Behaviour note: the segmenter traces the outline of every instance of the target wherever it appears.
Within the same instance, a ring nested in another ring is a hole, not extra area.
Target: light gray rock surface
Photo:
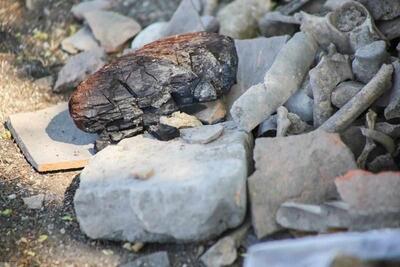
[[[343,107],[346,103],[358,93],[364,86],[364,84],[358,82],[352,81],[347,81],[340,83],[333,91],[331,97],[332,104],[336,107],[339,108]]]
[[[235,245],[235,241],[232,237],[228,236],[221,239],[208,250],[205,254],[201,256],[201,261],[208,267],[216,267],[229,266],[236,260],[237,256],[237,250]]]
[[[103,49],[98,48],[88,51],[82,52],[69,58],[66,63],[62,68],[59,73],[53,91],[57,93],[67,91],[73,89],[89,75],[95,72],[101,68],[105,63],[106,54]]]
[[[147,44],[157,40],[163,37],[164,37],[164,35],[165,29],[168,24],[167,22],[157,22],[148,26],[139,33],[134,39],[131,44],[131,48],[133,49],[137,49]]]
[[[84,16],[95,37],[100,43],[101,46],[108,52],[115,52],[119,50],[123,44],[131,38],[135,36],[141,30],[141,26],[133,19],[119,14],[115,12],[109,11],[92,11],[84,14]]]
[[[74,34],[65,39],[61,42],[61,46],[63,50],[69,53],[74,54],[78,53],[80,51],[86,51],[98,48],[100,46],[99,45],[96,40],[92,33],[88,27],[84,26],[84,27]]]
[[[206,145],[188,144],[178,139],[165,142],[139,136],[122,140],[118,145],[108,147],[96,154],[81,174],[79,187],[74,199],[74,205],[81,230],[91,238],[98,239],[121,240],[147,242],[170,242],[207,240],[230,228],[238,226],[244,219],[246,212],[246,182],[251,154],[252,141],[249,135],[236,129],[232,123],[224,123],[224,133],[218,140]],[[144,166],[154,169],[152,176],[145,180],[136,179],[135,169]]]
[[[71,10],[72,14],[78,19],[84,19],[84,15],[85,13],[97,10],[108,10],[112,8],[113,6],[113,1],[111,0],[95,0],[91,1],[83,1],[80,3],[73,6]]]
[[[180,130],[181,138],[187,142],[188,143],[206,144],[211,142],[215,140],[220,137],[223,132],[223,126],[219,124],[214,124],[216,125],[208,125],[192,128],[182,129]]]
[[[29,209],[38,209],[42,208],[44,199],[44,194],[37,194],[39,195],[29,196],[31,197],[22,198],[24,203],[28,208]]]
[[[209,16],[207,15],[208,16],[203,16],[201,17],[201,21],[205,30],[205,31],[210,32],[218,32],[219,30],[220,25],[217,18],[213,16]]]
[[[145,256],[143,256],[131,262],[121,265],[118,266],[121,267],[170,267],[170,264],[167,252],[157,252],[155,253],[149,254]]]
[[[275,241],[258,244],[253,246],[247,251],[245,260],[244,267],[257,267],[264,266],[267,261],[270,266],[289,267],[330,267],[335,257],[341,255],[354,256],[361,259],[374,260],[388,260],[400,258],[400,230],[394,230],[384,229],[386,230],[373,231],[362,233],[344,233],[325,235],[314,237],[308,237],[291,240]]]
[[[275,220],[277,210],[282,203],[289,200],[298,201],[306,203],[318,203],[336,195],[334,180],[337,176],[342,175],[349,170],[357,167],[352,153],[342,142],[338,134],[329,134],[322,131],[315,131],[307,134],[276,138],[258,138],[255,145],[254,156],[256,170],[248,180],[252,219],[253,226],[258,237],[261,238],[280,229]]]

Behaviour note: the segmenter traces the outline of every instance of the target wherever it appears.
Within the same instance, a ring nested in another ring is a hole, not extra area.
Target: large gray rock
[[[179,139],[164,142],[140,136],[122,140],[118,145],[107,147],[95,156],[80,175],[80,186],[74,198],[74,205],[81,230],[91,238],[148,242],[191,241],[205,240],[215,236],[228,229],[238,226],[244,219],[246,212],[246,181],[252,141],[250,135],[238,130],[230,123],[224,123],[224,134],[217,140],[209,144],[188,144]],[[144,179],[139,179],[137,173],[147,173]]]
[[[247,252],[247,256],[245,259],[244,267],[255,267],[264,266],[267,261],[269,266],[290,267],[330,267],[336,256],[341,255],[354,256],[361,259],[374,260],[391,260],[400,258],[400,230],[381,230],[379,231],[373,231],[362,233],[343,233],[302,238],[293,240],[286,240],[261,243],[251,247]]]
[[[348,170],[356,168],[353,154],[342,142],[338,134],[329,134],[322,131],[315,131],[307,134],[277,138],[258,138],[255,145],[254,156],[256,170],[248,180],[253,226],[258,237],[261,238],[280,229],[275,220],[277,210],[282,203],[289,200],[298,201],[306,203],[318,203],[337,195],[334,183],[335,177],[343,174]]]
[[[141,30],[141,26],[137,22],[131,18],[121,15],[115,12],[109,11],[91,11],[93,12],[84,13],[85,18],[94,35],[104,49],[108,52],[115,52],[119,50],[124,43],[134,36]]]
[[[103,49],[98,48],[88,51],[82,52],[69,58],[65,65],[59,72],[57,80],[53,89],[54,92],[63,92],[74,88],[81,82],[89,75],[95,72],[101,68],[105,63],[106,54]]]

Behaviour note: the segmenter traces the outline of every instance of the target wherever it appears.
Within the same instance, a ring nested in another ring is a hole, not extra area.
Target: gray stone
[[[233,86],[226,97],[227,107],[230,110],[234,102],[247,90],[252,86],[263,82],[265,74],[271,67],[276,57],[289,38],[289,36],[281,36],[277,37],[266,38],[262,37],[254,39],[242,40],[235,40],[235,43],[239,61],[238,65],[237,80],[237,85]]]
[[[340,83],[333,91],[331,97],[332,104],[336,107],[339,108],[343,107],[346,103],[358,93],[364,86],[364,84],[358,82],[352,81],[347,81]]]
[[[165,29],[164,35],[167,36],[186,33],[193,32],[204,31],[205,29],[203,26],[198,10],[195,7],[192,0],[182,0],[179,6],[172,17]]]
[[[139,33],[133,40],[131,44],[131,48],[133,49],[137,49],[147,44],[157,40],[163,37],[164,37],[164,33],[165,29],[168,24],[167,22],[157,22],[148,26]]]
[[[86,51],[98,48],[100,46],[99,45],[96,40],[92,33],[88,27],[84,26],[84,27],[74,34],[65,39],[61,42],[61,46],[63,50],[69,53],[74,54],[79,52],[80,51]]]
[[[131,18],[121,15],[115,12],[109,11],[90,11],[92,12],[85,13],[84,16],[95,37],[100,43],[101,46],[108,52],[115,52],[119,50],[124,43],[137,34],[141,30],[141,26],[137,22]]]
[[[390,92],[388,96],[389,102],[387,106],[384,111],[385,118],[389,120],[389,119],[398,118],[400,117],[400,61],[397,60],[392,64],[394,68],[392,82],[392,86],[390,90]]]
[[[214,124],[218,122],[221,122],[225,117],[227,112],[226,109],[225,105],[219,98],[219,100],[208,102],[202,103],[201,105],[205,107],[204,109],[199,111],[194,114],[194,116],[198,118],[202,123],[207,124]]]
[[[370,11],[372,15],[375,20],[390,20],[395,18],[399,16],[400,12],[400,1],[396,0],[383,0],[379,1],[373,0],[356,0],[366,6],[366,8]]]
[[[89,159],[94,152],[93,148],[93,144],[97,137],[97,135],[85,133],[77,128],[69,115],[67,103],[62,103],[55,106],[40,111],[11,115],[7,121],[7,125],[22,152],[27,159],[37,171],[42,172],[82,168],[86,165]]]
[[[218,32],[220,27],[219,21],[218,21],[216,17],[212,16],[202,16],[201,19],[201,21],[205,30],[205,31],[210,32]]]
[[[305,91],[306,90],[298,90],[297,92],[293,94],[285,104],[285,107],[292,113],[296,114],[303,120],[307,122],[311,122],[313,119],[313,112],[314,100],[307,95]]]
[[[215,124],[217,125],[207,125],[193,128],[183,129],[180,130],[181,138],[187,142],[188,143],[202,144],[206,144],[211,142],[219,138],[221,135],[223,131],[223,126],[219,124]]]
[[[170,267],[170,264],[167,252],[157,252],[144,256],[143,256],[131,262],[121,265],[118,266],[120,267]]]
[[[336,178],[335,183],[338,191],[342,199],[349,204],[350,208],[354,213],[365,214],[370,214],[386,212],[400,212],[400,172],[386,172],[375,174],[361,170],[351,170],[346,175]]]
[[[268,0],[235,0],[228,4],[224,7],[219,10],[217,17],[220,23],[220,33],[224,35],[230,36],[236,39],[244,39],[253,38],[257,36],[258,30],[258,24],[257,22],[259,18],[273,7],[272,1]]]
[[[295,135],[307,132],[311,130],[312,130],[312,126],[308,125],[308,124],[301,120],[299,116],[293,113],[288,113],[287,116],[290,122],[290,126],[287,129],[287,134],[290,135]],[[277,136],[278,122],[278,116],[279,115],[275,114],[268,119],[261,123],[258,128],[258,136],[261,137],[273,137]]]
[[[208,267],[216,267],[229,266],[236,260],[237,256],[237,252],[234,239],[228,236],[221,239],[208,250],[205,254],[201,256],[201,261]]]
[[[269,266],[289,267],[330,267],[336,256],[343,255],[350,255],[361,259],[376,260],[391,260],[400,258],[400,231],[395,229],[384,229],[386,230],[373,231],[361,233],[342,233],[309,237],[261,243],[253,246],[247,251],[245,259],[244,267],[255,267],[264,266],[267,261]]]
[[[69,58],[66,63],[59,72],[57,80],[53,89],[54,92],[64,92],[68,90],[73,89],[89,75],[95,72],[101,68],[105,63],[106,54],[101,48],[83,52],[82,52]]]
[[[44,198],[44,194],[37,194],[39,195],[29,196],[31,197],[22,198],[25,205],[30,209],[41,209],[43,205]]]
[[[94,0],[92,1],[84,1],[80,3],[73,6],[71,10],[72,14],[78,19],[84,19],[84,17],[85,13],[90,12],[97,10],[108,10],[112,8],[113,6],[113,1],[111,0]]]
[[[322,131],[316,131],[306,134],[277,138],[258,138],[255,145],[254,156],[256,170],[248,180],[253,226],[258,237],[261,238],[276,231],[279,227],[275,221],[276,212],[282,203],[289,200],[295,200],[306,203],[318,203],[336,195],[334,181],[335,177],[343,174],[348,170],[356,168],[353,154],[342,142],[337,134],[329,134]]]
[[[387,21],[382,21],[378,22],[377,26],[379,30],[383,33],[388,40],[392,40],[397,38],[400,37],[400,17]]]
[[[375,173],[386,171],[398,171],[399,169],[393,157],[390,153],[380,155],[376,157],[370,162],[367,165],[367,169],[372,172]]]
[[[355,58],[352,64],[352,68],[356,79],[366,84],[374,77],[379,70],[382,64],[387,60],[389,56],[386,50],[386,43],[383,41],[376,41],[363,47],[358,49],[355,54]]]
[[[327,0],[324,5],[324,7],[328,9],[333,10],[340,8],[342,5],[351,1],[354,1],[352,0]]]
[[[387,122],[378,122],[377,124],[376,122],[375,128],[376,130],[386,134],[395,139],[400,138],[400,125],[396,124],[391,124]]]
[[[98,239],[123,240],[145,242],[173,242],[206,240],[216,236],[226,230],[240,225],[246,215],[246,182],[251,154],[252,141],[250,135],[236,129],[232,123],[224,123],[224,135],[210,144],[188,144],[179,139],[165,142],[139,136],[122,140],[118,145],[110,146],[96,154],[81,174],[79,187],[74,199],[74,205],[81,230],[91,238]],[[135,170],[136,166],[147,166],[154,170],[152,176],[145,180],[136,179],[132,174]]]
[[[54,85],[55,81],[54,77],[51,75],[49,75],[35,80],[34,83],[36,86],[43,90],[50,91],[51,91]]]
[[[298,30],[300,22],[293,17],[284,15],[279,12],[267,12],[258,22],[259,27],[261,32],[263,36],[268,37],[283,35],[292,35]]]

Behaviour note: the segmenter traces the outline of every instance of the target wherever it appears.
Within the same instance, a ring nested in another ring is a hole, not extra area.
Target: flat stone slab
[[[62,103],[55,106],[42,110],[34,112],[22,113],[12,115],[8,118],[7,125],[22,152],[29,162],[37,171],[42,172],[82,168],[87,164],[88,160],[94,153],[93,144],[96,139],[97,135],[85,133],[76,127],[69,115],[67,103]]]

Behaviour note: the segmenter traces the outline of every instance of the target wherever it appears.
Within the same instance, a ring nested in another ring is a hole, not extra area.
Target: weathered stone
[[[205,108],[202,110],[195,113],[194,116],[198,118],[202,123],[207,124],[214,124],[218,122],[221,122],[225,117],[227,112],[226,109],[225,105],[221,100],[217,100],[215,101],[202,103],[202,104]]]
[[[139,33],[137,35],[133,40],[131,44],[131,48],[133,49],[137,49],[147,44],[157,40],[163,37],[164,37],[164,35],[165,29],[168,24],[167,22],[157,22],[150,25],[145,28]]]
[[[400,231],[395,229],[391,230],[385,229],[385,230],[365,232],[366,233],[343,233],[317,236],[288,240],[266,242],[252,246],[246,253],[244,267],[255,267],[264,266],[267,261],[270,266],[290,267],[297,266],[322,267],[330,267],[336,256],[341,255],[349,255],[363,259],[373,260],[394,259],[400,257],[400,246],[398,241],[400,238]]]
[[[85,133],[79,130],[74,124],[68,113],[67,103],[61,103],[59,105],[35,112],[23,113],[11,115],[7,121],[7,125],[25,157],[37,171],[42,172],[71,169],[75,169],[84,167],[93,153],[93,143],[97,137],[97,135]]]
[[[201,19],[201,21],[205,30],[205,31],[210,32],[218,32],[220,27],[219,21],[218,21],[216,17],[212,16],[202,16]]]
[[[282,203],[289,200],[297,200],[306,203],[314,203],[323,201],[335,195],[334,178],[357,166],[351,152],[341,141],[337,134],[328,134],[322,131],[315,131],[307,134],[278,138],[257,138],[254,153],[256,172],[248,180],[249,191],[251,202],[251,209],[254,228],[258,237],[263,237],[279,229],[275,221],[276,212]]]
[[[397,60],[392,64],[394,68],[392,82],[392,86],[390,90],[390,92],[388,96],[389,99],[388,104],[384,111],[385,118],[388,119],[399,118],[400,116],[400,61]]]
[[[313,112],[314,100],[307,95],[305,91],[306,90],[299,90],[291,96],[285,104],[285,106],[290,112],[295,114],[297,115],[303,120],[307,122],[311,122],[313,119]]]
[[[80,185],[75,196],[74,205],[81,230],[91,238],[148,242],[197,241],[212,238],[226,230],[238,226],[244,219],[246,212],[246,182],[252,142],[250,135],[236,129],[232,123],[224,123],[224,135],[215,141],[206,145],[196,144],[188,144],[179,139],[163,142],[139,136],[123,140],[117,145],[107,147],[95,156],[81,174]],[[153,168],[154,174],[147,180],[132,179],[131,171],[133,167],[143,165]]]
[[[181,138],[187,142],[187,143],[202,144],[206,144],[211,142],[219,138],[221,135],[223,131],[223,126],[219,124],[215,124],[217,125],[207,125],[193,128],[183,129],[180,131],[181,135]]]
[[[224,7],[218,12],[217,17],[220,23],[220,32],[221,34],[230,36],[236,39],[243,39],[252,38],[257,35],[258,29],[257,21],[261,16],[272,8],[272,2],[269,0],[235,0]]]
[[[171,126],[179,129],[184,128],[197,127],[202,125],[202,123],[194,116],[189,115],[183,112],[176,112],[172,113],[172,115],[168,117],[164,116],[160,117],[160,123],[163,124]]]
[[[95,0],[91,1],[84,1],[80,3],[73,6],[71,10],[72,14],[78,19],[84,19],[84,15],[85,13],[97,10],[108,10],[112,8],[113,6],[113,1],[107,0]]]
[[[95,37],[100,43],[101,46],[108,52],[115,52],[119,50],[124,43],[134,36],[141,30],[141,26],[137,22],[131,18],[127,17],[111,11],[92,11],[90,12],[84,13],[84,16]]]
[[[38,209],[42,208],[44,199],[44,194],[38,194],[33,196],[22,198],[25,205],[30,209]]]
[[[380,155],[367,164],[367,169],[372,172],[375,173],[386,171],[398,171],[399,169],[393,157],[390,153]]]
[[[217,267],[228,266],[232,264],[236,260],[237,256],[237,248],[236,250],[235,242],[233,238],[228,236],[221,239],[216,243],[201,257],[201,261],[208,267]]]
[[[383,33],[388,40],[392,40],[397,38],[400,37],[400,17],[387,21],[382,21],[378,22],[377,26],[379,30]]]
[[[336,86],[336,87],[333,91],[331,97],[331,101],[334,106],[338,108],[342,107],[361,90],[364,86],[364,84],[358,82],[352,81],[345,81]]]
[[[362,152],[365,146],[366,142],[365,137],[362,133],[360,128],[362,127],[360,126],[350,126],[345,130],[341,132],[340,133],[342,141],[346,144],[353,153],[356,159],[357,158],[358,158]]]
[[[60,71],[57,80],[53,89],[53,91],[58,93],[67,91],[74,88],[91,74],[95,72],[101,68],[105,63],[106,55],[103,50],[99,48],[100,49],[89,50],[91,51],[82,52],[69,58],[66,63]]]
[[[150,254],[143,256],[131,262],[126,263],[124,264],[118,266],[120,267],[170,267],[170,264],[167,252],[158,252]]]
[[[304,133],[309,131],[312,130],[312,126],[308,125],[308,124],[301,120],[299,116],[293,113],[289,113],[288,112],[287,117],[289,119],[290,123],[289,127],[287,129],[287,134],[290,135],[295,135]],[[278,122],[278,116],[279,115],[275,114],[268,119],[261,123],[258,128],[258,137],[273,137],[277,136]]]
[[[375,129],[381,132],[386,134],[395,139],[400,138],[400,125],[392,124],[385,122],[380,122],[376,123]]]
[[[400,211],[400,173],[396,172],[385,172],[377,174],[372,174],[372,173],[360,170],[353,170],[335,180],[335,184],[342,199],[351,206],[350,207],[354,213],[366,214],[370,214],[388,211]]]
[[[186,33],[193,32],[205,31],[205,27],[204,29],[199,12],[196,8],[191,0],[182,0],[179,6],[172,17],[168,24],[165,28],[164,32],[164,36],[169,36],[173,35]]]
[[[366,6],[366,7],[371,13],[375,20],[388,20],[393,19],[399,16],[400,12],[400,1],[396,0],[383,0],[379,1],[373,0],[356,0],[361,3]]]
[[[237,85],[232,87],[226,98],[227,108],[230,110],[234,102],[247,90],[252,86],[263,82],[265,74],[271,67],[276,57],[289,38],[289,36],[280,36],[278,37],[249,39],[247,40],[235,40],[235,43],[238,56],[238,60]]]
[[[284,35],[292,35],[298,30],[300,22],[296,19],[290,16],[286,16],[279,12],[267,12],[258,22],[259,27],[261,32],[263,36],[268,37]]]
[[[366,84],[374,77],[379,70],[382,64],[388,59],[389,55],[386,51],[386,43],[383,41],[376,41],[363,47],[358,49],[355,54],[355,58],[352,63],[352,68],[356,79]]]
[[[74,54],[78,53],[80,51],[86,51],[98,48],[100,46],[99,45],[96,40],[92,33],[88,27],[84,26],[84,27],[74,34],[65,39],[61,42],[61,46],[63,50],[69,53]]]

